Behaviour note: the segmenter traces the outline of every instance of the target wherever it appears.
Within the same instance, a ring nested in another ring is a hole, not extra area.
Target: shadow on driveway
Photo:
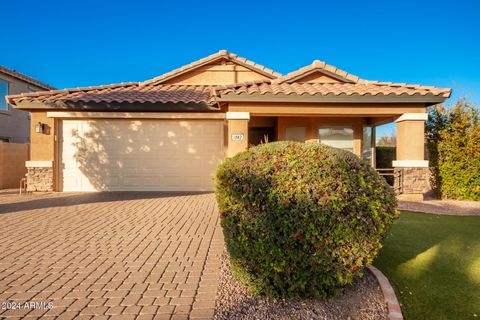
[[[39,209],[70,206],[93,203],[109,202],[135,200],[163,198],[190,195],[207,194],[212,192],[102,192],[80,193],[58,193],[36,194],[19,195],[8,191],[2,191],[0,194],[0,214],[18,212]]]

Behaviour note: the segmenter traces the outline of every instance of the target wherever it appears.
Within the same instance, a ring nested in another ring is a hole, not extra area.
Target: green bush
[[[363,267],[370,264],[381,246],[381,241],[397,214],[395,197],[390,187],[369,165],[361,161],[352,153],[328,147],[317,143],[276,142],[258,146],[224,161],[217,171],[216,182],[216,193],[226,245],[237,274],[242,274],[242,279],[249,279],[259,293],[277,297],[301,296],[326,297],[333,295],[338,287],[350,283],[355,275],[361,275]]]
[[[427,145],[432,175],[431,184],[436,194],[443,198],[465,200],[480,200],[480,116],[477,108],[463,99],[459,99],[453,107],[447,107],[443,105],[432,106],[426,128]]]

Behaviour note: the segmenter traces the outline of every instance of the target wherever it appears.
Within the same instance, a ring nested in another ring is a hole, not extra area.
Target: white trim
[[[428,119],[428,113],[405,113],[395,120],[395,122],[399,122],[408,120],[413,121],[424,121]]]
[[[429,165],[429,161],[427,160],[397,160],[392,162],[393,167],[400,167],[419,168],[427,168]]]
[[[226,115],[226,119],[229,120],[250,120],[250,113],[248,112],[227,112]]]
[[[25,166],[29,168],[36,167],[43,167],[48,168],[53,166],[53,161],[26,161],[25,164]]]
[[[52,111],[47,113],[47,117],[52,118],[102,118],[125,119],[225,119],[225,113],[193,113],[185,112],[181,113],[165,112],[153,112],[149,113],[139,112],[64,112]]]

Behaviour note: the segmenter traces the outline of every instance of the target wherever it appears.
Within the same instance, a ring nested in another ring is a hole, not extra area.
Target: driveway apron
[[[134,319],[208,319],[213,318],[223,241],[214,194],[145,193],[105,193],[28,195],[0,194],[0,300],[2,304],[0,318],[85,319],[93,318]]]

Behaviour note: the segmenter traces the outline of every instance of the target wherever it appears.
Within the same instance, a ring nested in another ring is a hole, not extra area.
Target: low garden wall
[[[27,171],[25,164],[29,157],[29,144],[21,144],[4,142],[0,141],[0,189],[15,188],[19,187],[19,182],[25,175]]]

